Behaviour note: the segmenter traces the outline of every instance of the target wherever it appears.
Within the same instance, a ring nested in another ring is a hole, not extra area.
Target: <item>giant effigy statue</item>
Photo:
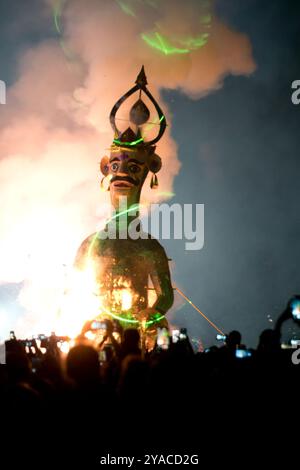
[[[139,219],[139,207],[141,192],[148,173],[152,171],[151,188],[155,189],[158,185],[157,174],[162,167],[161,159],[155,152],[155,145],[162,136],[166,128],[166,119],[161,109],[147,88],[147,81],[143,67],[133,87],[117,101],[110,114],[110,120],[115,136],[110,149],[110,155],[102,158],[100,167],[103,177],[101,184],[107,184],[115,216],[106,225],[102,231],[93,234],[83,241],[77,253],[75,264],[78,269],[83,269],[91,259],[94,266],[98,292],[101,303],[99,318],[113,317],[119,319],[124,326],[139,327],[142,323],[150,335],[158,327],[167,326],[165,315],[173,303],[173,293],[167,256],[164,249],[156,239],[152,238],[150,234],[143,232]],[[129,114],[131,126],[121,132],[116,123],[116,114],[121,105],[135,93],[139,94],[138,99],[131,108]],[[144,129],[151,115],[142,98],[143,92],[152,103],[158,115],[157,125],[158,131],[156,136],[147,142],[147,133]],[[151,306],[148,292],[155,293],[155,300]],[[129,227],[134,227],[134,237]],[[149,289],[149,282],[153,286]]]

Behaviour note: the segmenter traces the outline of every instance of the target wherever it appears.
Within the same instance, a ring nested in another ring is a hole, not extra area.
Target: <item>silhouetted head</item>
[[[134,355],[133,354],[126,356],[122,363],[119,386],[119,392],[123,395],[131,397],[132,401],[137,401],[144,398],[145,387],[146,387],[148,376],[148,370],[149,368],[147,362],[140,358],[140,356]]]
[[[241,339],[242,337],[240,332],[235,330],[232,330],[228,335],[226,339],[226,345],[230,348],[235,348],[239,345],[241,344]]]
[[[57,382],[61,380],[62,378],[62,371],[60,362],[59,358],[55,355],[47,353],[46,353],[43,358],[40,368],[39,372],[40,376],[51,381],[52,382]]]
[[[258,348],[259,351],[270,352],[280,349],[280,338],[279,333],[271,329],[266,329],[260,334]]]
[[[131,354],[140,356],[139,355],[141,354],[140,345],[140,335],[138,330],[129,328],[124,331],[123,342],[122,340],[121,349],[121,357],[123,358]]]
[[[140,337],[139,331],[137,329],[129,328],[124,331],[123,343],[129,346],[138,347],[139,347]]]
[[[11,380],[15,382],[25,382],[28,380],[31,371],[29,359],[25,351],[20,350],[18,351],[14,351],[7,353],[6,358],[6,362],[8,375]]]
[[[92,347],[87,345],[78,345],[71,349],[68,354],[66,364],[68,376],[73,379],[76,383],[81,384],[94,382],[99,380],[99,365],[98,354],[96,350]]]

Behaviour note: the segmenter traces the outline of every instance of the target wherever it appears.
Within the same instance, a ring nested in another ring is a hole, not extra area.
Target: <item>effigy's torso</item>
[[[101,239],[97,234],[93,234],[84,241],[78,251],[75,263],[77,268],[83,269],[87,263],[92,262],[99,291],[104,307],[115,313],[121,313],[128,310],[134,315],[148,306],[148,289],[149,277],[155,285],[156,283],[157,275],[169,277],[168,261],[164,250],[157,240],[151,238],[134,240],[130,238],[126,239]]]

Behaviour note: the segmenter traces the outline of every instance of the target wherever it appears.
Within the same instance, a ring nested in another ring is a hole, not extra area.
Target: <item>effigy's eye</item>
[[[140,167],[138,165],[134,164],[133,164],[129,166],[129,169],[131,173],[138,173],[140,171]]]
[[[111,170],[115,172],[118,171],[119,166],[118,163],[112,163],[111,166]]]

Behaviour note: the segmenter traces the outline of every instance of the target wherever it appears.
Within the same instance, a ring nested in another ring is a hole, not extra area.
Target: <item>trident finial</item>
[[[148,84],[145,72],[144,65],[143,65],[139,73],[135,82],[140,88],[143,88]]]
[[[115,135],[114,145],[121,147],[134,147],[138,145],[141,146],[152,146],[160,140],[166,128],[166,119],[160,107],[152,95],[147,88],[147,79],[143,65],[136,79],[136,85],[123,95],[116,103],[112,109],[110,115],[110,122]],[[130,127],[125,131],[127,135],[131,134],[133,138],[129,141],[124,138],[124,133],[119,130],[116,124],[116,113],[125,100],[137,91],[141,92],[140,95],[136,103],[131,107],[129,119],[137,128],[135,133]],[[145,136],[142,132],[141,125],[147,124],[150,116],[150,112],[141,98],[141,94],[143,91],[155,107],[158,117],[159,132],[155,138],[149,141],[145,140]]]

